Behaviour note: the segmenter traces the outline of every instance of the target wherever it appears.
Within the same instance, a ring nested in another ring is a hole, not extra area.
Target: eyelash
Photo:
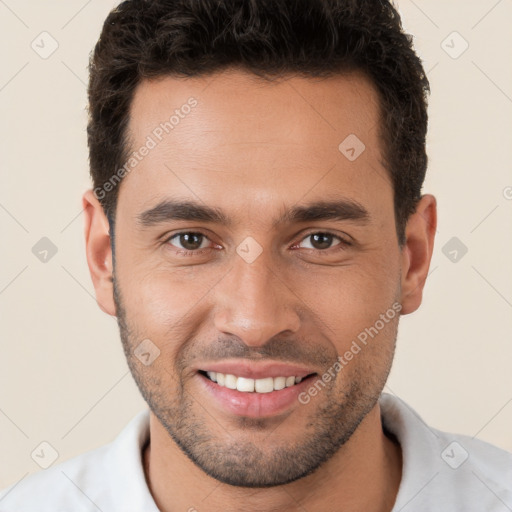
[[[339,239],[339,243],[327,249],[318,249],[302,248],[309,251],[313,251],[319,254],[330,254],[335,251],[340,250],[345,250],[347,247],[352,245],[350,241],[341,237],[341,236],[336,234],[329,231],[322,231],[314,230],[307,233],[300,239],[299,244],[305,240],[313,235],[318,234],[327,235],[331,236],[335,239]]]
[[[334,238],[339,240],[339,243],[327,249],[316,249],[304,248],[308,251],[313,251],[318,254],[330,254],[338,250],[346,250],[346,248],[352,246],[352,243],[336,234],[328,231],[320,231],[312,231],[304,235],[299,242],[293,245],[294,246],[299,244],[309,237],[316,234],[320,234],[332,236]],[[179,255],[184,257],[201,255],[211,250],[213,248],[209,247],[193,250],[181,249],[170,244],[170,240],[184,234],[193,234],[200,235],[209,240],[209,237],[205,234],[199,231],[180,231],[182,232],[175,233],[165,239],[163,244],[168,244],[176,249],[176,251]]]

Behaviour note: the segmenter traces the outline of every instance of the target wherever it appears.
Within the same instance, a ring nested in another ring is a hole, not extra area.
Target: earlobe
[[[114,316],[116,315],[114,299],[113,298],[113,269],[112,254],[108,220],[98,199],[95,197],[92,189],[85,191],[82,200],[85,216],[85,222],[84,229],[87,261],[96,294],[96,299],[99,306],[105,313]]]
[[[405,236],[406,240],[402,252],[402,275],[401,290],[402,314],[412,313],[418,309],[421,303],[423,290],[427,276],[433,251],[434,241],[437,223],[436,198],[428,193],[422,197],[417,206],[416,210],[410,217],[407,223]]]

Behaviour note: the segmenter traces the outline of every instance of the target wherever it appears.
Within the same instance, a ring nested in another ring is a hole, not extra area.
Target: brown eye
[[[320,232],[311,234],[304,238],[301,244],[302,244],[306,241],[306,245],[301,245],[301,247],[320,250],[325,250],[330,248],[341,243],[341,239],[339,237],[329,233],[324,233]]]
[[[182,232],[184,233],[179,233],[169,238],[168,241],[172,245],[180,249],[189,250],[193,251],[207,247],[207,242],[205,246],[202,244],[208,240],[204,235],[200,233],[190,232]],[[175,243],[171,241],[176,240]]]

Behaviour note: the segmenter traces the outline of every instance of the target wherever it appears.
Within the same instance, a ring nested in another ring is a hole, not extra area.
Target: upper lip
[[[255,379],[260,379],[270,377],[288,377],[293,376],[302,378],[316,372],[303,366],[278,362],[269,362],[256,363],[253,361],[236,360],[234,361],[227,361],[206,363],[197,368],[198,371],[210,371],[219,372],[225,374],[231,374],[239,377]]]

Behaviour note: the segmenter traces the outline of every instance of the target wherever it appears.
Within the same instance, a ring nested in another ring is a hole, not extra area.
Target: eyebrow
[[[232,220],[220,209],[189,200],[166,199],[137,215],[137,222],[140,227],[148,227],[175,220],[196,221],[215,223],[229,226],[233,224]],[[339,200],[329,201],[317,201],[306,205],[294,206],[288,210],[273,222],[273,227],[286,223],[301,223],[327,220],[354,221],[367,224],[370,220],[370,214],[364,206],[353,200],[344,198]]]
[[[162,201],[155,206],[141,213],[137,217],[137,223],[142,227],[149,227],[153,225],[175,220],[200,221],[229,225],[230,221],[227,217],[221,210],[188,200],[178,200],[168,199]]]
[[[345,220],[355,221],[359,223],[368,223],[370,220],[370,214],[364,206],[354,200],[348,199],[341,199],[333,201],[319,201],[301,206],[296,206],[285,212],[274,224],[275,225],[286,222],[290,223],[309,222],[330,220],[347,221]]]

